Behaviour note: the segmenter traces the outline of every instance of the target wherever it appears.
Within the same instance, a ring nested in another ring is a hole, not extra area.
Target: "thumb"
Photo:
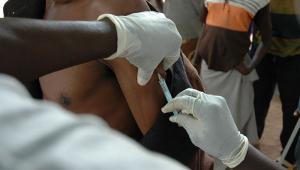
[[[153,70],[152,72],[146,71],[140,68],[138,70],[137,77],[137,81],[139,85],[143,86],[147,84],[151,78],[151,77],[153,73]]]
[[[163,66],[164,70],[166,70],[170,68],[180,57],[180,50],[178,50],[177,54],[173,55],[175,56],[165,57],[165,59],[163,61]]]

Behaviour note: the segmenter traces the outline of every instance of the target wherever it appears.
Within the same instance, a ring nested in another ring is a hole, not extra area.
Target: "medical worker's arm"
[[[272,160],[265,155],[250,144],[249,145],[247,153],[247,154],[244,161],[242,161],[239,165],[234,168],[234,170],[274,170],[284,170],[284,168],[282,167],[273,160]]]
[[[100,22],[93,21],[89,22],[69,22],[47,21],[31,20],[7,18],[0,19],[0,53],[1,57],[0,68],[0,72],[11,74],[23,81],[28,81],[48,73],[61,69],[93,60],[103,56],[108,60],[114,59],[119,57],[127,59],[129,62],[138,68],[138,82],[141,86],[147,83],[158,64],[162,62],[165,69],[169,68],[180,57],[180,51],[181,37],[176,28],[175,24],[161,13],[153,12],[141,12],[125,16],[103,15],[99,17]]]
[[[105,169],[114,170],[148,170],[152,169],[163,170],[182,170],[187,168],[177,162],[166,157],[146,150],[134,141],[116,131],[109,128],[103,120],[92,116],[84,116],[80,117],[67,111],[55,104],[44,101],[33,100],[23,86],[13,78],[0,73],[0,134],[1,138],[0,143],[0,170],[17,169],[69,170]]]
[[[182,112],[181,114],[170,117],[170,121],[177,123],[185,129],[194,145],[196,145],[210,155],[221,160],[227,167],[244,170],[261,169],[261,170],[270,169],[278,170],[282,168],[273,162],[249,144],[247,137],[239,132],[234,122],[230,111],[224,98],[219,96],[209,95],[193,89],[187,89],[180,93],[170,102],[162,108],[162,112],[171,112],[175,110]]]
[[[64,68],[90,61],[99,58],[99,56],[108,56],[117,50],[117,36],[115,28],[112,23],[107,20],[102,22],[47,22],[40,20],[36,20],[9,18],[5,18],[0,20],[0,54],[1,52],[0,72],[10,74],[23,81],[29,81],[42,75]]]

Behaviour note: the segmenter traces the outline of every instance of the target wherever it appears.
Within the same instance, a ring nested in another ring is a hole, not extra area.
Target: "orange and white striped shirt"
[[[205,20],[205,27],[204,31],[200,40],[201,44],[198,52],[201,57],[204,58],[210,69],[213,69],[219,71],[227,71],[231,69],[242,62],[245,55],[248,51],[250,45],[249,34],[249,29],[252,22],[260,21],[265,20],[266,22],[269,18],[268,8],[269,0],[205,0],[204,4],[207,12]],[[258,26],[261,28],[271,29],[271,26]],[[263,22],[256,22],[259,24],[263,24]],[[264,23],[270,23],[269,21]],[[260,13],[260,15],[256,14]]]

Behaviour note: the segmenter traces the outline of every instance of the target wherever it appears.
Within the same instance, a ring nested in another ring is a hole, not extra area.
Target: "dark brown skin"
[[[256,50],[251,62],[249,65],[245,65],[242,63],[235,68],[241,73],[241,74],[246,75],[250,73],[261,61],[266,54],[269,47],[271,43],[272,33],[272,27],[270,15],[270,6],[268,5],[262,9],[256,14],[256,18],[255,23],[261,33],[262,38],[262,42],[261,42]]]
[[[0,36],[1,42],[5,42],[0,47],[2,54],[1,53],[0,72],[10,74],[16,77],[25,83],[45,74],[69,67],[87,62],[99,58],[107,57],[116,51],[116,32],[113,24],[108,20],[99,22],[95,21],[86,22],[84,21],[63,21],[45,21],[25,19],[6,18],[0,20]],[[62,92],[60,96],[56,96],[55,100],[63,104],[67,107],[74,102]],[[144,1],[140,1],[139,6],[137,2],[131,5],[132,12],[139,8],[148,9]],[[145,88],[147,93],[160,98],[160,103],[164,100],[159,87],[156,85],[156,93],[149,93],[149,89]],[[60,7],[64,7],[72,1],[60,1]],[[193,73],[193,68],[186,63],[186,71]],[[53,8],[52,1],[47,1],[47,8]],[[131,77],[136,83],[136,73],[132,73]],[[76,76],[82,75],[83,79],[89,81],[87,77],[83,74],[76,74]],[[127,61],[122,61],[131,67],[129,68],[135,72],[134,67],[127,63]],[[194,82],[200,81],[195,75],[189,76],[195,79]],[[104,74],[111,74],[106,67]],[[156,111],[160,111],[160,106],[155,106]],[[145,104],[149,102],[145,102],[143,105],[151,107],[151,104]],[[135,90],[140,88],[135,82]],[[86,103],[88,108],[94,104]],[[124,108],[128,109],[128,105],[124,103]],[[102,81],[97,75],[97,82]],[[116,88],[120,91],[120,87],[116,84]],[[118,69],[114,69],[112,65],[111,66],[114,71],[118,71]],[[52,86],[51,81],[46,84]],[[134,100],[139,101],[137,95]],[[94,66],[100,63],[95,61]],[[130,82],[124,78],[125,83]],[[94,15],[90,20],[95,20]],[[158,84],[155,79],[153,84]],[[71,87],[76,86],[72,82]],[[118,95],[112,95],[118,99]],[[132,110],[135,105],[131,104]],[[91,110],[82,109],[86,112]],[[103,87],[103,88],[106,93],[106,87]],[[100,68],[93,67],[97,70]],[[63,39],[68,41],[60,41]],[[164,74],[161,70],[160,74]],[[144,110],[148,110],[146,106]],[[82,111],[76,107],[80,112]],[[121,63],[119,61],[115,63]],[[151,121],[154,121],[154,117]]]
[[[135,122],[144,135],[152,126],[160,112],[160,109],[165,102],[160,86],[159,86],[156,74],[152,77],[150,82],[145,86],[141,87],[136,82],[137,69],[124,59],[116,59],[109,61],[94,61],[66,69],[41,77],[40,82],[45,98],[59,103],[72,111],[79,113],[93,113],[105,119],[112,127],[130,135],[135,131]],[[94,0],[90,1],[84,0],[71,0],[67,1],[54,1],[46,11],[45,19],[54,20],[92,20],[102,13],[111,13],[117,15],[126,15],[135,12],[149,10],[145,1],[141,0],[129,0],[125,1],[113,0]],[[196,73],[192,71],[193,67],[187,63],[186,66],[189,72]],[[195,80],[198,78],[195,73],[192,77],[195,83],[201,79]]]
[[[72,111],[79,113],[94,113],[107,121],[112,127],[130,135],[135,131],[136,123],[141,131],[145,133],[150,129],[160,112],[160,108],[164,103],[164,99],[158,83],[156,76],[153,76],[152,80],[144,87],[139,86],[136,82],[137,69],[130,64],[123,58],[104,62],[94,61],[66,69],[41,77],[40,82],[45,98],[59,103],[63,106]],[[113,0],[71,0],[67,1],[54,1],[46,12],[45,19],[52,20],[93,20],[103,13],[111,13],[117,15],[126,15],[134,12],[138,12],[148,10],[147,4],[141,0],[129,0],[125,1]],[[89,43],[89,40],[83,43]]]
[[[266,156],[251,145],[250,145],[248,149],[248,151],[244,161],[241,164],[234,168],[234,170],[283,170],[285,169],[281,167],[274,161],[270,159]]]
[[[12,75],[25,83],[45,74],[64,68],[76,65],[103,57],[108,57],[116,51],[117,41],[117,36],[115,26],[108,20],[97,22],[99,21],[83,22],[48,22],[39,20],[8,18],[2,18],[0,21],[0,50],[1,54],[0,61],[0,72]],[[89,43],[77,43],[80,42],[86,42],[89,41]],[[60,41],[63,39],[69,41]]]
[[[185,66],[188,78],[189,79],[192,86],[194,88],[200,91],[205,91],[205,89],[203,87],[200,76],[199,76],[198,72],[194,66],[192,64],[189,59],[185,56],[183,56],[183,59]],[[184,55],[183,53],[182,55]]]
[[[1,59],[0,66],[0,72],[10,74],[24,81],[24,82],[29,81],[41,75],[63,68],[68,67],[111,55],[116,49],[116,33],[114,27],[109,21],[97,22],[48,22],[35,20],[6,18],[4,19],[0,19],[0,43],[1,41],[0,50]],[[250,146],[245,160],[237,167],[235,169],[247,170],[258,169],[271,169],[278,170],[283,169],[276,164],[254,148],[255,147]],[[192,66],[191,68],[185,58],[186,69],[188,73],[194,72]],[[62,37],[71,41],[60,41]],[[91,43],[77,43],[80,42],[86,42],[87,40]],[[188,77],[197,77],[192,75],[191,75]],[[117,61],[116,63],[121,62],[123,61]]]
[[[267,5],[256,14],[257,19],[258,18],[255,22],[255,24],[260,32],[261,32],[261,35],[262,41],[257,48],[250,64],[246,66],[242,64],[238,65],[236,69],[241,73],[245,75],[245,74],[249,74],[261,61],[266,54],[271,43],[272,35],[272,26],[271,22],[270,5]]]

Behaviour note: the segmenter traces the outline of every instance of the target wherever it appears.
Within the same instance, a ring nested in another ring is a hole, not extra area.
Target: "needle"
[[[166,80],[162,78],[160,74],[158,74],[159,82],[160,85],[164,94],[165,97],[168,103],[169,102],[172,100],[172,96],[165,81]],[[177,111],[173,111],[173,115],[177,115],[178,113]]]

